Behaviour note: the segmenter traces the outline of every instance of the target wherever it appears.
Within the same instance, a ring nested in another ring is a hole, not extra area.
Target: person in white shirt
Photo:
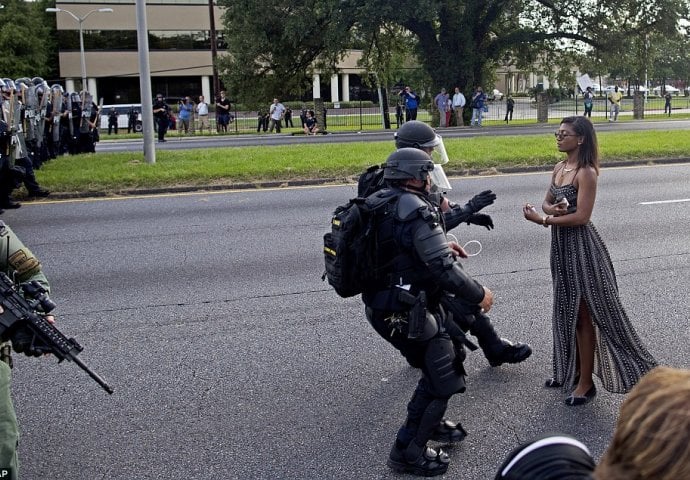
[[[459,87],[455,87],[455,92],[452,98],[452,107],[456,117],[456,126],[463,126],[464,123],[463,118],[463,111],[466,104],[466,99],[462,92],[460,91]]]
[[[204,129],[208,129],[210,135],[209,112],[209,108],[208,103],[206,103],[203,95],[199,97],[199,101],[196,107],[196,111],[198,116],[199,122],[199,129],[202,134]]]
[[[269,110],[270,119],[269,124],[269,133],[272,133],[275,126],[276,133],[281,133],[281,125],[286,109],[284,105],[279,102],[278,98],[274,98]]]

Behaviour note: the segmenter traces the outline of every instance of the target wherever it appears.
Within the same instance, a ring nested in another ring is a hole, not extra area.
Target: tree
[[[55,73],[55,64],[50,61],[57,58],[57,50],[50,34],[51,29],[48,25],[47,16],[45,9],[47,5],[46,1],[34,2],[28,2],[21,0],[7,0],[3,2],[4,8],[0,10],[0,47],[3,54],[0,58],[0,73],[6,78],[15,79],[21,77],[30,77],[41,76],[47,78],[53,77]]]
[[[604,69],[612,79],[626,79],[629,85],[644,85],[645,79],[674,77],[683,78],[682,72],[683,59],[688,57],[683,55],[687,34],[683,33],[682,24],[678,20],[687,17],[688,2],[653,2],[640,5],[637,15],[628,15],[620,22],[617,30],[609,35],[608,43],[591,50],[589,59],[585,59],[582,64],[589,71]]]
[[[224,20],[228,42],[228,56],[221,61],[221,70],[226,82],[241,95],[252,96],[255,89],[266,99],[278,92],[302,91],[310,86],[311,72],[316,69],[327,74],[333,71],[337,60],[350,48],[359,46],[365,50],[365,58],[379,60],[380,80],[388,80],[394,52],[386,52],[396,35],[403,41],[409,36],[413,41],[413,53],[431,79],[433,89],[458,85],[467,93],[476,85],[485,85],[491,78],[496,67],[507,58],[513,59],[521,68],[539,62],[544,70],[574,58],[585,49],[606,51],[608,45],[620,45],[620,38],[650,30],[663,31],[675,30],[679,18],[687,17],[688,2],[675,0],[564,0],[557,2],[546,0],[356,0],[286,0],[277,3],[264,0],[218,0],[226,9]]]

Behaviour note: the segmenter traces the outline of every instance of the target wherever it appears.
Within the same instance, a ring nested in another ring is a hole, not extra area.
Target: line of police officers
[[[67,93],[59,83],[49,87],[47,82],[40,77],[29,78],[25,77],[14,80],[0,78],[0,90],[2,94],[2,106],[0,114],[0,209],[19,208],[19,203],[12,201],[10,197],[13,190],[24,184],[30,197],[46,197],[50,192],[41,188],[35,178],[34,171],[47,161],[63,154],[73,154],[95,152],[95,144],[98,140],[98,123],[99,109],[87,91]]]

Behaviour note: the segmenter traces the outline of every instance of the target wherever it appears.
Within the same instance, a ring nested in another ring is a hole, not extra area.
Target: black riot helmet
[[[429,174],[435,167],[431,157],[423,151],[413,148],[403,148],[394,152],[388,157],[384,166],[384,180],[403,180],[412,179],[425,181]]]
[[[3,92],[8,92],[17,90],[16,89],[15,84],[13,80],[9,78],[4,78],[2,79],[4,83]]]
[[[510,480],[533,479],[545,480],[552,479],[589,479],[596,466],[591,454],[585,445],[569,435],[551,435],[547,434],[539,437],[514,449],[499,468],[494,480]]]
[[[424,181],[430,176],[432,186],[445,190],[451,188],[442,166],[434,163],[430,155],[421,149],[406,147],[398,150],[389,156],[384,166],[384,179],[390,181],[413,179]]]
[[[31,79],[31,81],[34,86],[44,85],[45,83],[47,86],[47,82],[41,77],[35,77]]]
[[[399,128],[395,134],[395,140],[396,148],[415,148],[425,150],[431,157],[435,164],[441,165],[448,162],[448,158],[442,138],[436,133],[434,129],[424,122],[414,120],[405,123]]]
[[[30,79],[26,77],[21,77],[23,78],[19,78],[14,81],[15,86],[17,89],[21,89],[22,87],[23,86],[27,88],[32,86],[34,85]]]

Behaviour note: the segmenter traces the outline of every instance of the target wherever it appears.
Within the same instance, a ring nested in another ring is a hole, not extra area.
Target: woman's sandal
[[[554,378],[549,378],[551,379],[546,380],[545,384],[544,384],[546,388],[559,388],[563,387],[563,384],[559,382]],[[579,372],[575,375],[574,382],[575,385],[579,382],[580,376]]]
[[[545,387],[550,388],[559,388],[563,386],[560,382],[556,381],[555,378],[551,378],[545,381]]]

